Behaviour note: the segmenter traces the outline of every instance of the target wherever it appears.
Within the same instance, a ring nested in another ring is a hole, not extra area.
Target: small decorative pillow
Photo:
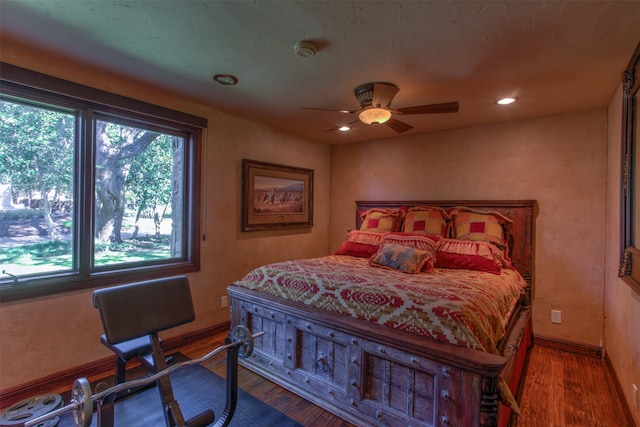
[[[380,243],[380,246],[387,244],[395,244],[405,246],[422,251],[426,252],[430,255],[423,267],[423,271],[431,271],[434,267],[434,255],[437,248],[438,236],[430,236],[417,234],[403,233],[397,232],[399,233],[389,233],[385,234]]]
[[[335,254],[338,255],[346,255],[365,258],[371,257],[378,249],[381,241],[385,233],[380,233],[367,231],[353,230],[348,233],[346,241],[341,246]]]
[[[464,241],[452,239],[440,239],[435,256],[435,268],[466,269],[487,272],[495,274],[500,274],[502,268],[510,268],[510,262],[504,256],[502,251],[494,245],[490,243],[478,241]]]
[[[449,216],[444,209],[438,207],[422,206],[416,206],[408,209],[404,219],[403,228],[403,232],[411,233],[433,235],[445,237],[447,236]]]
[[[380,248],[369,260],[369,265],[376,267],[393,270],[397,270],[406,273],[414,274],[422,271],[424,265],[431,257],[431,253],[419,250],[406,246],[395,244],[381,244]]]
[[[359,213],[362,220],[360,230],[374,231],[379,232],[388,232],[399,231],[406,209],[373,208]]]
[[[465,207],[455,207],[450,213],[452,219],[453,229],[452,238],[460,240],[482,241],[494,244],[503,250],[507,247],[505,235],[505,229],[511,225],[512,221],[500,213],[495,211],[487,211],[477,210]]]

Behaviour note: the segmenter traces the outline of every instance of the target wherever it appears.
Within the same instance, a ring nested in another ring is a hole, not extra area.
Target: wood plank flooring
[[[534,427],[545,426],[554,427],[585,426],[594,427],[635,426],[634,422],[629,413],[623,398],[617,394],[616,384],[604,361],[594,358],[540,346],[534,346],[529,356],[528,366],[520,400],[521,416],[516,424],[517,427]]]
[[[522,415],[512,426],[521,427],[637,427],[626,408],[622,397],[617,394],[614,380],[604,361],[543,346],[535,345],[530,352],[527,369],[519,402]],[[239,387],[307,427],[351,427],[351,424],[240,366],[238,381]],[[222,344],[226,334],[221,334],[178,348],[180,352],[192,359],[200,358]],[[224,378],[226,372],[225,353],[221,352],[203,365]],[[61,393],[66,390],[52,390],[51,393]]]
[[[521,417],[515,422],[514,427],[634,427],[635,425],[616,390],[615,383],[604,361],[589,357],[541,346],[534,346],[531,350],[520,399]],[[349,427],[349,423],[270,382],[240,366],[238,382],[241,388],[307,427]],[[181,349],[184,354],[193,358],[200,357],[218,344],[214,339],[212,343],[203,342]],[[221,357],[206,364],[209,369],[224,377],[226,368]],[[220,343],[223,338],[217,337]]]

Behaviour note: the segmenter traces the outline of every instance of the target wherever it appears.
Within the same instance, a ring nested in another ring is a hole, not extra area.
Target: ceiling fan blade
[[[356,110],[339,110],[331,109],[317,108],[305,107],[301,107],[304,109],[308,110],[325,111],[342,113],[347,114],[351,114],[356,113],[360,111],[360,109]]]
[[[458,112],[459,108],[458,102],[449,102],[447,103],[433,104],[417,106],[400,108],[393,110],[394,113],[399,114],[422,114],[445,113],[451,113]]]
[[[385,124],[392,129],[398,133],[402,133],[407,131],[413,128],[413,126],[398,120],[392,117],[391,117],[383,124]]]
[[[375,82],[373,86],[372,107],[387,108],[399,90],[399,88],[393,84],[381,82]]]

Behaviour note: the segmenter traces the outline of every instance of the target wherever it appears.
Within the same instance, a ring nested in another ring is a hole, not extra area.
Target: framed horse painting
[[[243,159],[242,164],[242,212],[241,231],[249,231],[296,228],[309,228],[313,226],[313,170]]]

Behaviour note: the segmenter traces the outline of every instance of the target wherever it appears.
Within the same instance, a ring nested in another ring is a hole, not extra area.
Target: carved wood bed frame
[[[245,325],[255,332],[264,331],[266,335],[256,340],[253,355],[240,363],[251,370],[358,426],[507,426],[510,421],[510,410],[499,402],[499,377],[505,379],[513,394],[517,394],[527,352],[532,342],[531,315],[529,303],[533,285],[533,258],[535,201],[410,201],[356,202],[356,226],[360,225],[358,212],[374,207],[395,207],[421,205],[448,207],[461,206],[498,211],[514,221],[509,242],[512,263],[529,284],[526,293],[510,321],[507,335],[500,343],[501,356],[416,336],[390,328],[319,309],[237,286],[230,286],[228,290],[231,297],[231,326]]]

